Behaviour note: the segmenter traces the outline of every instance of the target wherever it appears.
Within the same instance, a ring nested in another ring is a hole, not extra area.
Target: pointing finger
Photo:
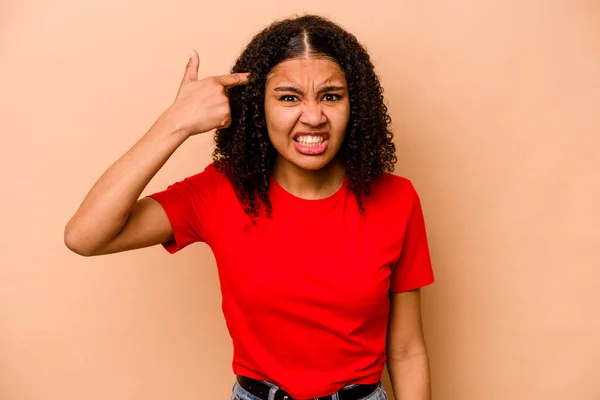
[[[232,74],[224,75],[216,77],[217,81],[226,88],[231,88],[240,85],[244,85],[248,83],[249,79],[249,73],[234,73]]]

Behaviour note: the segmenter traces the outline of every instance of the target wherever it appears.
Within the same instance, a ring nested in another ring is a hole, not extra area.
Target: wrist
[[[193,133],[189,126],[186,125],[173,109],[174,108],[170,107],[163,112],[157,120],[156,125],[160,127],[162,131],[168,132],[168,134],[173,135],[180,137],[184,140],[193,135]]]

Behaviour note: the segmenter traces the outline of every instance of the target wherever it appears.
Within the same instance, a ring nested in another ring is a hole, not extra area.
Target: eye
[[[296,96],[292,95],[284,95],[279,98],[280,101],[289,102],[293,102],[298,100],[298,98]]]
[[[337,94],[333,94],[329,93],[324,95],[323,98],[324,101],[336,101],[342,98],[341,97],[341,96]]]

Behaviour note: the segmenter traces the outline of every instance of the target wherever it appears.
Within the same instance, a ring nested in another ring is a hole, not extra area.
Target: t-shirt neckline
[[[335,202],[343,197],[347,190],[348,180],[348,176],[346,175],[341,186],[334,193],[327,197],[316,199],[307,199],[296,196],[281,186],[273,176],[271,176],[271,186],[272,194],[285,201],[306,207],[321,207],[329,205]]]

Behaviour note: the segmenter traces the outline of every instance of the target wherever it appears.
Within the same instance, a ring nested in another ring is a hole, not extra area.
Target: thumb
[[[198,79],[199,57],[196,51],[192,50],[189,60],[187,64],[182,82],[182,84],[187,82],[194,81]]]

